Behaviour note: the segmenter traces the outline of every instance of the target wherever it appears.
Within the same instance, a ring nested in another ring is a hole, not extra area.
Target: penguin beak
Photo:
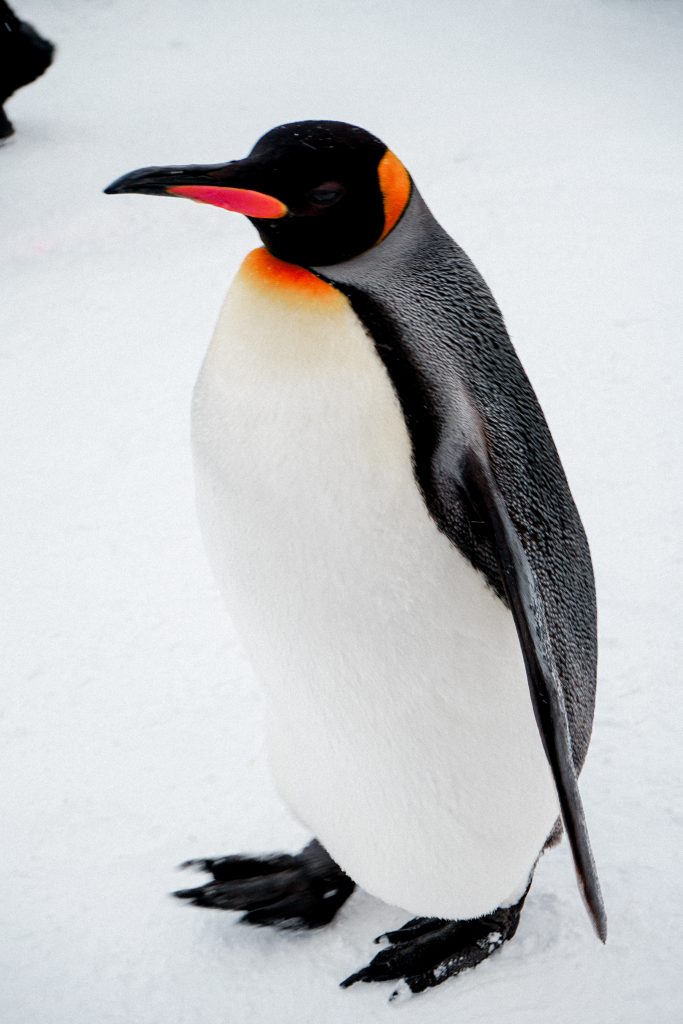
[[[251,218],[280,219],[288,214],[288,208],[282,201],[268,194],[248,187],[248,178],[253,176],[253,167],[245,160],[219,165],[193,165],[170,167],[148,167],[133,171],[118,178],[103,191],[107,194],[138,193],[148,195],[167,195],[185,197],[201,203],[218,206],[229,211],[241,213]]]

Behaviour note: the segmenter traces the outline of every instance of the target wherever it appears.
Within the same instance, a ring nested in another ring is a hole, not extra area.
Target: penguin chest
[[[436,528],[415,485],[407,428],[388,377],[372,343],[342,294],[317,279],[282,282],[252,253],[229,292],[195,390],[193,436],[199,512],[209,556],[233,618],[266,693],[268,745],[274,779],[284,798],[348,874],[373,894],[419,915],[466,919],[489,911],[520,893],[557,815],[557,799],[535,724],[512,616],[468,561]]]

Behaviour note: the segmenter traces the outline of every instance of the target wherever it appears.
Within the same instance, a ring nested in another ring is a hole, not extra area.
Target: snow
[[[680,630],[674,623],[679,581],[676,372],[680,372],[680,255],[674,244],[681,153],[678,110],[683,13],[677,3],[616,0],[346,3],[94,0],[78,6],[57,0],[17,0],[20,11],[60,46],[56,66],[7,104],[18,135],[0,151],[2,266],[2,521],[8,525],[0,551],[5,652],[1,705],[2,849],[0,1017],[5,1024],[202,1024],[384,1021],[394,1011],[406,1022],[665,1024],[683,1019],[680,981],[683,811],[681,776]],[[549,419],[591,541],[599,590],[601,647],[600,690],[593,744],[581,785],[609,915],[608,945],[597,944],[575,889],[566,842],[542,860],[515,940],[470,974],[388,1009],[392,985],[336,987],[378,950],[370,939],[405,920],[404,912],[357,893],[329,929],[305,936],[244,929],[230,915],[187,908],[165,895],[188,879],[169,870],[188,857],[245,850],[295,849],[308,838],[275,797],[264,765],[260,695],[209,574],[195,523],[188,438],[188,397],[227,282],[256,236],[245,220],[194,204],[100,193],[121,172],[148,164],[211,162],[240,157],[271,125],[307,117],[343,118],[373,130],[406,162],[435,213],[476,261],[495,293]]]

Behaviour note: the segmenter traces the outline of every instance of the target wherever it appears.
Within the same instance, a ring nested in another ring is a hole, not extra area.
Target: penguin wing
[[[562,817],[571,847],[580,889],[596,931],[602,942],[606,940],[606,916],[597,873],[592,853],[572,755],[571,742],[563,691],[558,674],[541,591],[519,535],[514,525],[483,445],[468,448],[456,477],[443,466],[451,484],[458,486],[485,524],[494,548],[506,594],[514,619],[523,655],[535,717],[558,793]]]

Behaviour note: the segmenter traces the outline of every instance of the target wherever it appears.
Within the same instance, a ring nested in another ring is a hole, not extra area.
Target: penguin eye
[[[325,182],[308,192],[308,198],[314,205],[324,207],[329,206],[335,203],[344,195],[345,191],[344,187],[340,184],[336,182]]]

